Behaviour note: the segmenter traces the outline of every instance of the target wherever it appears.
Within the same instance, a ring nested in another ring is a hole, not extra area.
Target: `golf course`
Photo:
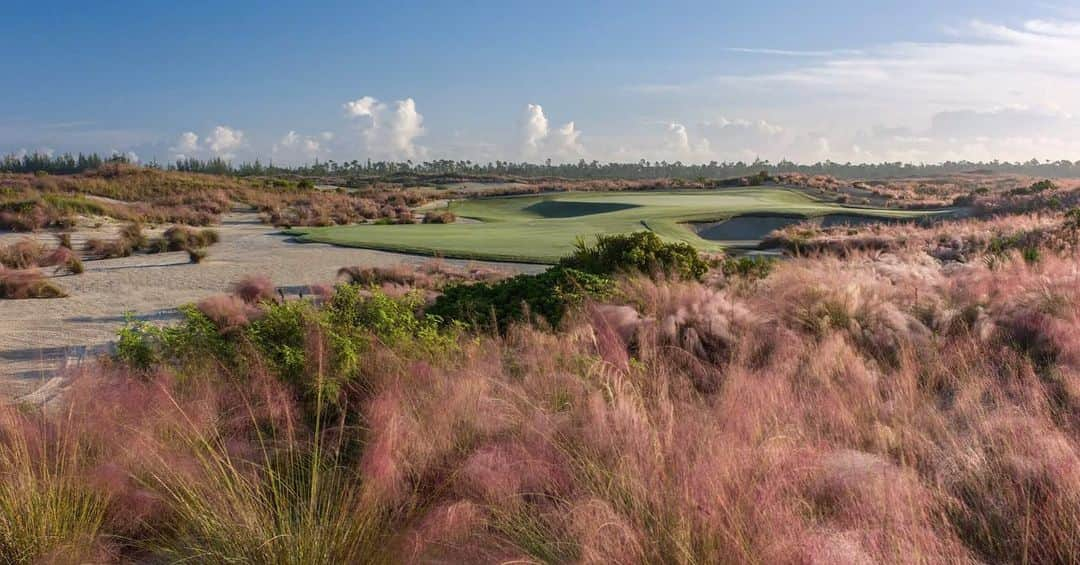
[[[553,263],[571,251],[578,237],[589,239],[596,235],[651,230],[666,240],[688,242],[703,251],[717,251],[732,247],[752,247],[779,223],[816,219],[832,219],[834,224],[843,221],[892,221],[937,215],[944,211],[918,211],[851,206],[815,199],[798,190],[780,187],[753,187],[736,189],[626,192],[567,192],[538,195],[467,199],[449,202],[449,208],[457,217],[470,220],[450,224],[358,225],[296,228],[286,232],[301,241],[455,258],[541,263]],[[723,223],[733,218],[740,220],[725,230]],[[710,229],[694,229],[711,223]],[[722,238],[711,237],[709,233],[722,234]]]

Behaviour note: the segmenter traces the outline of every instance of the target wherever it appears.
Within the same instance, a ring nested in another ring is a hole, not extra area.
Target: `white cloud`
[[[520,123],[521,137],[521,156],[526,159],[544,159],[553,157],[564,160],[570,160],[584,156],[586,151],[581,139],[581,131],[577,129],[574,121],[567,122],[553,131],[541,105],[531,103],[526,106]]]
[[[176,153],[181,160],[185,156],[197,153],[199,150],[199,136],[193,132],[189,131],[181,134],[178,139],[175,146],[171,147],[170,151]]]
[[[667,126],[666,146],[669,152],[683,156],[689,156],[691,150],[688,130],[684,125],[676,122],[672,122]]]
[[[1041,19],[1010,26],[975,20],[947,31],[940,41],[898,42],[849,50],[795,51],[767,48],[735,48],[728,51],[759,57],[765,70],[741,75],[725,75],[698,82],[638,86],[630,90],[644,96],[693,100],[710,99],[739,111],[767,113],[786,124],[779,132],[763,124],[703,124],[700,129],[687,123],[689,154],[694,156],[698,138],[709,140],[712,153],[721,159],[754,153],[766,158],[814,159],[828,149],[827,157],[838,161],[911,160],[934,162],[950,159],[1077,159],[1080,134],[1080,69],[1080,20]],[[873,133],[888,130],[885,125],[903,127],[908,133],[885,139]],[[807,59],[793,68],[791,60],[774,62],[761,54]],[[664,146],[671,149],[674,132],[667,132]]]
[[[531,103],[527,105],[522,122],[522,130],[523,140],[522,153],[527,157],[533,157],[537,155],[540,149],[540,144],[549,135],[549,124],[542,107],[538,104]]]
[[[361,125],[363,138],[369,155],[376,158],[393,159],[416,159],[426,157],[427,149],[416,144],[415,139],[424,135],[423,116],[418,112],[415,101],[411,98],[395,101],[393,110],[369,95],[342,105],[350,119],[369,118],[366,124]]]
[[[565,158],[584,155],[584,148],[580,141],[581,132],[577,130],[573,121],[571,121],[558,128],[554,138],[554,145],[556,153],[560,156]]]
[[[424,134],[423,117],[416,109],[415,101],[411,98],[396,102],[396,109],[387,126],[394,151],[408,158],[414,158],[419,156],[420,149],[414,144],[414,139]]]
[[[825,61],[793,70],[740,77],[725,77],[735,82],[742,80],[779,83],[851,95],[853,102],[906,105],[917,112],[954,106],[988,108],[1019,103],[1055,107],[1077,106],[1076,90],[1080,85],[1080,23],[1059,21],[1053,22],[1034,20],[1016,28],[974,20],[960,28],[952,30],[953,40],[940,42],[905,42],[889,44],[866,50],[863,54],[828,57]]]
[[[324,132],[318,136],[309,136],[301,135],[294,131],[290,131],[272,146],[272,154],[276,160],[292,163],[308,162],[325,154],[327,150],[322,142],[332,140],[332,134],[329,138],[324,135],[329,132]]]
[[[245,141],[245,135],[243,131],[220,125],[215,127],[211,133],[205,138],[205,144],[209,151],[217,156],[229,159],[236,155],[232,152],[241,147]]]
[[[383,107],[375,98],[369,96],[365,96],[356,100],[347,102],[342,105],[349,117],[356,117],[373,116],[375,112]]]
[[[202,138],[194,132],[190,131],[183,132],[177,139],[174,145],[169,148],[175,159],[197,158],[210,156],[231,159],[235,157],[235,151],[246,145],[245,135],[243,131],[226,126],[218,125],[209,134]]]

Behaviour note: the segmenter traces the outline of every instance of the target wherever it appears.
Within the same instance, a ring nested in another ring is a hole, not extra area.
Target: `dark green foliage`
[[[277,368],[278,376],[287,382],[295,384],[302,382],[306,365],[305,345],[307,324],[311,313],[310,303],[295,301],[282,304],[267,304],[262,318],[250,324],[246,330],[246,335],[273,364]]]
[[[249,321],[222,328],[211,316],[192,304],[181,308],[183,319],[177,324],[163,327],[132,319],[119,331],[115,356],[117,360],[142,370],[160,366],[169,367],[181,374],[196,377],[204,373],[208,363],[226,368],[239,376],[256,366],[265,367],[281,380],[294,386],[301,396],[312,400],[321,391],[328,399],[336,398],[343,385],[359,376],[361,355],[372,339],[420,354],[442,355],[456,347],[456,332],[443,330],[440,319],[415,314],[422,301],[417,294],[395,299],[377,291],[363,291],[358,285],[343,285],[338,287],[327,305],[321,308],[308,301],[264,302],[242,315]]]
[[[1013,189],[1007,192],[1010,195],[1016,196],[1019,195],[1031,195],[1054,190],[1058,187],[1050,179],[1045,179],[1034,183],[1027,187],[1022,187]]]
[[[1080,208],[1073,208],[1065,213],[1065,227],[1072,231],[1080,231]]]
[[[610,295],[614,289],[611,277],[586,272],[562,266],[556,266],[538,275],[522,275],[492,283],[460,284],[448,286],[427,312],[446,321],[455,321],[490,330],[505,330],[511,323],[540,318],[552,326],[558,326],[569,308],[589,298],[602,298]]]
[[[769,257],[759,256],[725,257],[720,266],[721,270],[726,277],[733,278],[738,278],[750,281],[764,279],[771,273],[776,264],[776,260]]]
[[[579,239],[574,253],[560,261],[561,266],[597,274],[612,274],[622,272],[640,272],[648,274],[660,274],[682,278],[699,280],[708,272],[708,263],[702,259],[694,247],[686,243],[667,243],[650,230],[628,234],[598,235],[594,246],[590,246]]]
[[[1031,246],[1033,247],[1025,247],[1022,251],[1022,256],[1026,263],[1030,264],[1034,264],[1040,261],[1042,257],[1040,249],[1037,247]]]
[[[346,327],[363,328],[372,332],[384,343],[400,345],[413,340],[421,347],[435,349],[449,345],[440,337],[439,327],[442,320],[430,314],[419,314],[423,304],[422,296],[416,292],[395,298],[378,291],[363,292],[361,285],[340,285],[326,307],[327,318],[333,327]]]
[[[165,362],[184,365],[189,362],[202,368],[202,363],[217,361],[229,364],[236,360],[235,344],[225,337],[212,320],[191,304],[180,308],[183,319],[179,324],[172,326],[162,326],[129,318],[125,326],[119,329],[115,357],[137,369],[147,370]]]
[[[1033,183],[1029,188],[1032,193],[1039,193],[1044,191],[1056,189],[1056,185],[1050,180],[1046,179]]]

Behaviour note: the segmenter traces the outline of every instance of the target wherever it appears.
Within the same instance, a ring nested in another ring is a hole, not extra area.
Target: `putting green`
[[[889,218],[912,218],[941,212],[912,211],[855,207],[816,200],[797,190],[777,187],[742,189],[629,192],[574,192],[451,201],[450,208],[460,217],[479,221],[450,224],[357,225],[294,229],[287,232],[305,241],[455,258],[551,263],[571,252],[578,237],[590,239],[597,234],[626,233],[648,228],[667,240],[687,242],[702,250],[712,251],[735,245],[751,245],[753,240],[708,240],[700,237],[685,223],[694,222],[713,222],[748,214],[774,214],[812,218],[837,214]]]

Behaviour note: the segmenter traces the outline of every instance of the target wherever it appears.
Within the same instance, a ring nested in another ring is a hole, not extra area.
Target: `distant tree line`
[[[127,158],[121,154],[108,158],[104,158],[97,154],[86,154],[80,153],[76,156],[68,153],[56,156],[42,153],[33,153],[18,155],[8,155],[0,159],[0,172],[27,173],[45,172],[53,174],[71,174],[97,168],[110,161],[117,161],[126,162]]]
[[[433,175],[475,177],[503,177],[589,179],[659,179],[663,178],[712,179],[748,176],[764,171],[770,174],[799,173],[811,175],[824,174],[842,178],[874,179],[878,178],[924,176],[966,172],[1011,173],[1047,177],[1080,177],[1080,160],[1041,161],[1034,159],[1025,162],[993,161],[988,162],[950,161],[934,164],[891,162],[854,164],[828,161],[802,165],[785,159],[774,163],[767,160],[704,163],[700,164],[643,160],[627,163],[590,161],[556,164],[549,160],[544,163],[500,161],[481,163],[468,160],[392,161],[353,160],[340,162],[331,160],[296,166],[265,164],[258,160],[238,164],[219,158],[204,160],[188,158],[162,166],[154,162],[145,166],[178,171],[245,176],[264,176],[283,175],[358,178],[380,178],[398,175]],[[30,173],[40,171],[59,174],[75,173],[96,168],[107,162],[127,162],[121,154],[106,158],[95,154],[63,155],[36,154],[9,155],[0,159],[0,171]]]

